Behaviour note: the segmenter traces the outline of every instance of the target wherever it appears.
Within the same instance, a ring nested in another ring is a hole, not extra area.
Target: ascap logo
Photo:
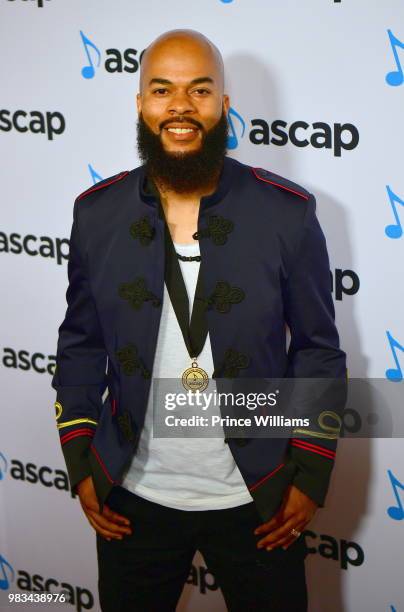
[[[318,554],[324,558],[332,560],[339,563],[341,569],[347,570],[349,566],[357,567],[363,564],[365,558],[364,551],[358,543],[343,539],[339,540],[329,535],[323,534],[319,535],[311,530],[306,530],[302,533],[306,541],[306,547],[309,554]],[[316,546],[309,546],[308,538],[311,538]]]
[[[83,45],[85,56],[85,63],[80,71],[84,79],[93,79],[102,64],[106,72],[111,73],[120,73],[124,72],[132,74],[138,71],[144,50],[140,54],[137,59],[138,50],[132,48],[128,48],[122,51],[115,48],[110,48],[105,50],[105,59],[101,65],[102,53],[97,45],[87,35],[80,31],[81,40]]]
[[[56,362],[56,355],[50,355],[47,356],[40,352],[36,352],[31,355],[29,351],[25,350],[17,350],[10,347],[3,347],[2,363],[4,367],[18,369],[24,371],[34,370],[36,373],[41,374],[47,373],[53,376],[55,372]]]
[[[299,148],[304,148],[310,146],[317,149],[331,149],[335,157],[341,157],[343,151],[351,151],[359,145],[359,131],[352,123],[335,123],[331,125],[324,122],[315,122],[310,124],[305,121],[295,121],[289,124],[285,120],[275,119],[269,124],[265,119],[255,118],[250,120],[251,128],[249,134],[249,142],[254,145],[264,145],[285,146],[290,144]],[[245,133],[246,121],[232,106],[227,117],[229,126],[228,149],[232,150],[238,147]]]
[[[33,463],[29,463],[25,464],[15,459],[11,461],[9,474],[12,479],[34,484],[40,484],[48,488],[54,487],[59,490],[70,491],[68,478],[66,472],[58,469],[54,470],[48,466],[41,466],[39,467]],[[72,497],[76,496],[72,492]]]
[[[64,592],[66,597],[66,603],[76,607],[77,612],[84,610],[90,610],[94,608],[94,596],[90,590],[79,586],[75,586],[52,577],[46,578],[39,574],[33,574],[23,569],[14,570],[11,564],[0,554],[0,589],[4,591],[12,588],[14,592],[18,589],[21,592],[58,593]]]
[[[60,135],[65,131],[66,123],[64,116],[59,112],[55,111],[51,112],[31,111],[17,110],[13,111],[5,109],[0,109],[0,130],[6,132],[14,130],[20,133],[45,134],[49,140],[53,140],[54,135]]]
[[[253,128],[250,132],[249,137],[252,144],[259,145],[267,145],[284,146],[289,143],[297,147],[302,148],[310,146],[317,149],[332,149],[335,157],[341,157],[342,151],[350,151],[356,148],[359,142],[359,131],[352,123],[334,123],[332,126],[324,122],[315,122],[311,125],[305,121],[295,121],[289,124],[285,120],[277,119],[270,124],[263,119],[256,118],[251,120]]]
[[[11,478],[15,480],[32,484],[39,484],[47,488],[54,488],[61,491],[70,492],[71,497],[75,498],[76,494],[71,491],[67,473],[61,469],[53,469],[48,466],[39,466],[31,462],[25,463],[17,459],[11,459],[9,469],[6,468],[8,464],[4,455],[0,453],[0,457],[4,459],[4,470],[2,471],[0,480],[5,478],[7,474]]]
[[[30,234],[23,236],[18,233],[7,234],[0,231],[0,253],[22,254],[23,253],[32,256],[42,256],[40,257],[55,259],[57,264],[61,265],[63,261],[67,261],[69,254],[69,240],[66,238],[53,238],[46,236],[37,236]]]

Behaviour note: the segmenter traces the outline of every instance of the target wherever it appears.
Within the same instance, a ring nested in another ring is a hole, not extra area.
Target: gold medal
[[[208,375],[204,369],[200,368],[195,360],[193,360],[191,367],[185,370],[182,375],[182,383],[185,389],[193,391],[203,391],[207,388],[209,383],[209,379]]]

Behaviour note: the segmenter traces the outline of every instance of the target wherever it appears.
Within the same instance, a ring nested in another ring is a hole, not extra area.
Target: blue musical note
[[[2,461],[1,462],[3,465],[4,466],[2,470],[2,467],[0,463],[0,480],[2,480],[7,470],[7,461],[4,455],[0,452],[0,457]]]
[[[99,181],[103,180],[101,176],[94,170],[90,164],[88,164],[88,168],[92,178],[94,184],[98,183]]]
[[[241,123],[242,129],[241,137],[245,136],[244,135],[245,129],[245,122],[243,118],[230,106],[229,112],[227,117],[230,129],[230,133],[228,137],[227,145],[228,149],[233,149],[237,148],[238,144],[238,140],[237,133],[232,119],[232,115],[234,117]]]
[[[9,588],[10,584],[14,579],[15,575],[13,567],[8,562],[1,554],[0,556],[0,590],[6,590]],[[11,580],[9,580],[7,575],[6,568],[10,570],[11,574]]]
[[[404,510],[403,505],[399,497],[397,490],[399,488],[404,491],[404,485],[400,482],[398,480],[390,470],[388,470],[388,475],[390,479],[396,501],[397,501],[397,506],[392,506],[387,509],[387,512],[390,517],[395,520],[404,520]]]
[[[395,61],[396,62],[397,70],[387,73],[386,78],[386,82],[391,86],[398,86],[403,84],[404,80],[403,70],[398,56],[397,47],[404,49],[404,43],[397,39],[395,35],[390,31],[392,30],[387,30]]]
[[[389,369],[385,372],[387,379],[393,382],[399,382],[403,380],[403,375],[402,370],[400,366],[396,352],[396,348],[404,352],[404,347],[398,343],[398,341],[394,339],[391,335],[389,331],[386,331],[387,336],[396,366],[396,368]]]
[[[385,227],[385,234],[390,238],[395,239],[400,238],[403,234],[403,229],[397,212],[396,203],[404,206],[404,201],[399,198],[391,189],[388,185],[386,187],[395,220],[396,220],[396,224],[391,224]]]
[[[391,611],[389,612],[396,612],[396,608],[392,605],[391,606]]]
[[[87,38],[81,30],[80,33],[86,54],[88,59],[89,65],[83,67],[81,72],[83,77],[87,79],[93,78],[95,74],[94,64],[93,63],[90,55],[89,48],[90,46],[96,52],[98,60],[97,63],[98,68],[100,64],[101,54],[99,50],[94,43]]]

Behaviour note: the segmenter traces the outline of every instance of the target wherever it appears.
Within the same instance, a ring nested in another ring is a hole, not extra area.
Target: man
[[[174,439],[152,438],[151,378],[182,378],[186,387],[207,378],[324,378],[345,380],[345,354],[340,350],[330,290],[329,265],[324,237],[316,218],[314,197],[300,186],[262,169],[253,169],[226,156],[228,96],[224,94],[224,69],[219,51],[205,36],[190,30],[174,30],[159,37],[143,54],[138,97],[138,149],[144,165],[96,184],[76,199],[70,246],[68,308],[59,332],[56,373],[52,384],[57,391],[56,416],[72,488],[76,489],[86,516],[97,533],[100,602],[103,611],[174,611],[196,550],[200,550],[222,591],[229,610],[306,611],[307,605],[304,560],[306,552],[301,533],[325,498],[336,448],[335,436],[316,432],[314,438],[270,439]],[[285,323],[290,328],[291,340],[287,351]]]

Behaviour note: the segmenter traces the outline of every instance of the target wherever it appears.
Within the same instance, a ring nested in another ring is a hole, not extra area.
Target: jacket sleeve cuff
[[[62,446],[62,450],[66,464],[71,490],[77,495],[77,485],[85,478],[92,474],[92,471],[89,460],[89,454],[91,438],[86,436],[79,436],[67,442]]]
[[[330,456],[325,456],[319,453],[292,446],[290,450],[291,459],[297,467],[296,473],[291,483],[298,488],[321,507],[323,507],[328,489],[332,470],[334,466],[334,459]]]

